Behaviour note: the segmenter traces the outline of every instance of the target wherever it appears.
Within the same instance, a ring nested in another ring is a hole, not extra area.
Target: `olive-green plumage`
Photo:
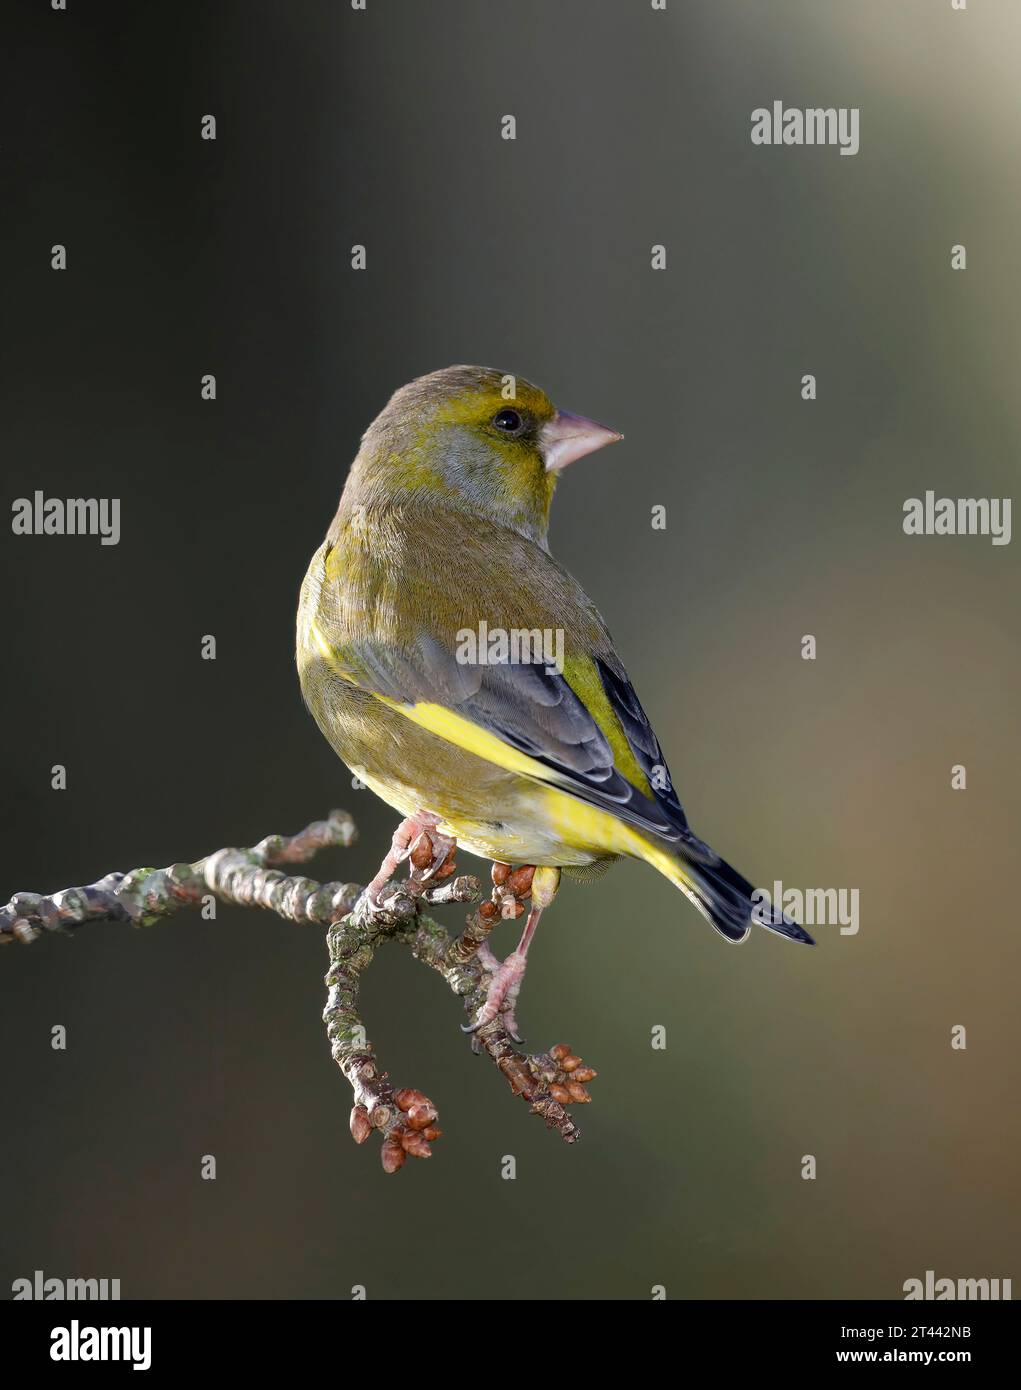
[[[558,866],[584,873],[622,854],[647,860],[677,884],[729,940],[747,935],[751,886],[692,834],[672,787],[661,751],[598,611],[579,585],[550,555],[547,544],[549,511],[560,463],[620,436],[557,410],[539,388],[482,367],[454,367],[421,378],[397,392],[365,434],[326,538],[313,558],[301,592],[296,656],[304,697],[325,736],[350,769],[404,815],[433,812],[464,849],[508,863]],[[464,635],[480,630],[562,635],[562,670],[541,661],[491,663],[464,659]],[[792,923],[762,923],[804,940]]]

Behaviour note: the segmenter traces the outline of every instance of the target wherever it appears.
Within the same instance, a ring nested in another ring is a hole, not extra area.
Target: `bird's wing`
[[[709,863],[718,857],[690,832],[655,734],[595,608],[576,582],[545,552],[525,541],[531,552],[515,558],[530,561],[524,572],[511,562],[499,575],[500,598],[494,598],[492,565],[480,586],[477,568],[462,553],[452,559],[442,587],[432,590],[410,551],[401,558],[401,593],[389,593],[385,574],[352,604],[352,588],[363,584],[364,575],[353,581],[351,566],[325,563],[310,636],[325,662],[336,673],[439,736],[494,763],[570,793]],[[563,671],[539,663],[491,664],[459,660],[456,633],[474,628],[485,614],[491,631],[500,625],[493,614],[520,630],[557,629],[564,634]],[[416,612],[428,614],[429,623],[411,636],[391,608],[406,606],[414,593]]]
[[[693,841],[656,737],[626,675],[615,673],[603,659],[569,659],[563,673],[533,664],[465,665],[435,639],[424,635],[399,650],[369,637],[338,650],[325,640],[320,648],[334,671],[434,733],[497,764],[568,791],[659,838],[674,842]],[[590,702],[597,682],[603,707],[598,717],[571,684],[572,677]],[[631,761],[628,778],[617,763]],[[622,744],[631,758],[620,758]],[[617,726],[608,729],[607,713]]]

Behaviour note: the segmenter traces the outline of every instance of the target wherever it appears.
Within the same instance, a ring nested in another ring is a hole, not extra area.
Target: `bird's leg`
[[[476,953],[477,958],[484,971],[489,974],[494,974],[502,963],[485,940],[478,947]]]
[[[515,950],[500,963],[486,944],[479,952],[480,963],[491,976],[485,1001],[471,1024],[464,1026],[464,1031],[475,1033],[502,1013],[505,1029],[513,1041],[521,1042],[514,1012],[526,969],[528,950],[543,912],[551,903],[559,886],[560,870],[556,868],[525,866],[510,872],[505,865],[494,865],[495,898],[505,910],[511,902],[517,905],[515,909],[502,912],[507,916],[520,916],[524,905],[519,901],[530,893],[532,903],[520,941]]]
[[[448,877],[454,870],[453,858],[457,841],[438,832],[439,817],[433,813],[419,812],[402,820],[393,836],[390,850],[384,858],[378,872],[366,889],[365,894],[372,907],[379,907],[379,894],[392,877],[400,864],[409,859],[411,863],[410,883],[418,890],[432,877]]]

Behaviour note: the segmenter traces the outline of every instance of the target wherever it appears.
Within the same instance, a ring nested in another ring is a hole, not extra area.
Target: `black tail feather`
[[[814,946],[814,939],[762,893],[757,893],[752,884],[721,858],[711,864],[700,858],[696,861],[686,860],[685,868],[696,903],[715,929],[728,940],[735,943],[743,941],[749,935],[752,925],[757,924],[787,939]]]

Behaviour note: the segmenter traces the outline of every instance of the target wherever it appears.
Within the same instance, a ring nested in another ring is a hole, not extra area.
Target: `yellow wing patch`
[[[564,664],[564,679],[578,697],[608,741],[613,754],[615,768],[630,784],[651,800],[655,799],[647,779],[636,759],[622,727],[609,702],[594,662],[588,657],[567,658]]]
[[[634,855],[645,860],[678,883],[678,862],[611,812],[595,807],[560,786],[570,789],[571,779],[517,749],[468,719],[434,702],[405,703],[373,691],[373,697],[438,737],[501,768],[547,785],[546,808],[558,833],[567,843],[581,847],[597,847],[608,852]],[[634,785],[651,797],[651,790],[612,711],[592,663],[587,673],[578,667],[571,671],[568,682],[586,705],[610,743],[618,769]],[[336,653],[315,622],[310,627],[315,644],[337,674],[355,686],[358,680],[338,666]],[[598,691],[590,682],[589,673],[598,686]]]
[[[545,782],[558,781],[569,786],[569,781],[541,763],[509,745],[502,739],[443,706],[429,702],[408,704],[372,691],[376,699],[443,739],[504,769]],[[313,639],[321,653],[338,675],[352,684],[358,685],[356,678],[338,666],[335,651],[314,622],[311,628]]]

